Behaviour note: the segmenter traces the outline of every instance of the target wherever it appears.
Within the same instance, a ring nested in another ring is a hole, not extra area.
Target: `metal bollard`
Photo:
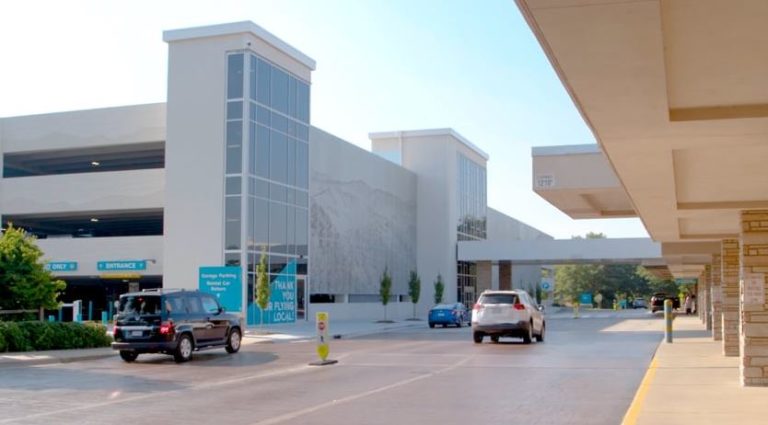
[[[673,303],[671,299],[666,299],[664,302],[664,308],[665,330],[665,339],[667,343],[673,343]]]
[[[101,314],[101,320],[102,324],[106,326],[107,324],[107,311],[102,311]]]

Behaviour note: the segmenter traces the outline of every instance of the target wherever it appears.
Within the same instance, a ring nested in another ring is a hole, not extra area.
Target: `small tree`
[[[57,279],[46,269],[41,261],[42,251],[37,247],[35,237],[28,234],[22,229],[9,226],[0,237],[0,301],[2,309],[57,309],[59,305],[58,296],[66,287],[66,283]]]
[[[412,270],[410,273],[409,286],[409,295],[411,299],[413,306],[413,314],[414,320],[416,317],[416,306],[419,300],[420,296],[421,284],[420,279],[416,271]]]
[[[442,303],[443,299],[443,295],[445,287],[442,279],[441,274],[438,274],[437,279],[434,284],[434,298],[435,304],[439,304]]]
[[[391,293],[392,282],[386,266],[381,279],[380,285],[379,294],[381,298],[381,302],[384,308],[384,320],[387,320],[387,306]]]
[[[270,293],[270,286],[269,277],[267,271],[267,257],[265,249],[262,247],[261,257],[256,272],[256,276],[257,280],[256,285],[256,303],[260,309],[260,318],[261,316],[260,324],[264,325],[264,312],[269,305]]]

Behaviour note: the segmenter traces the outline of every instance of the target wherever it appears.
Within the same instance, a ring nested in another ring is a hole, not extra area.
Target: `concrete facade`
[[[74,151],[88,168],[92,152],[118,154],[149,146],[153,150],[154,168],[129,163],[134,168],[123,171],[52,172],[0,179],[0,216],[46,217],[51,215],[97,222],[101,213],[122,214],[148,211],[155,215],[153,234],[138,236],[107,236],[84,234],[43,235],[44,228],[32,229],[42,235],[39,243],[48,261],[75,264],[74,269],[56,271],[57,275],[95,291],[105,310],[119,294],[131,288],[147,289],[134,281],[152,277],[154,286],[197,289],[199,266],[240,266],[243,273],[242,308],[248,309],[255,248],[259,243],[248,225],[258,225],[274,216],[272,206],[286,207],[286,242],[270,243],[260,245],[285,245],[285,251],[269,251],[271,273],[275,258],[304,260],[306,279],[307,316],[311,316],[315,304],[338,319],[373,318],[382,314],[377,292],[382,271],[388,267],[393,279],[393,296],[387,312],[390,318],[411,317],[413,307],[407,298],[408,272],[416,269],[422,278],[422,292],[417,314],[425,314],[433,300],[433,283],[439,274],[446,285],[445,302],[457,300],[457,228],[461,223],[460,206],[469,199],[459,191],[461,157],[481,169],[481,190],[471,194],[478,216],[474,222],[490,239],[533,239],[549,236],[487,207],[485,172],[488,155],[452,129],[422,130],[371,134],[374,155],[309,125],[309,121],[262,102],[250,92],[255,67],[249,58],[268,63],[279,76],[288,75],[288,94],[293,81],[309,85],[315,61],[251,22],[237,23],[168,31],[162,37],[168,44],[168,103],[0,119],[0,167],[9,155],[25,154],[43,162]],[[258,125],[308,146],[308,189],[255,174],[248,161],[258,161],[252,136]],[[538,266],[516,268],[490,263],[480,266],[481,287],[467,288],[468,302],[473,302],[478,288],[512,286],[515,282],[538,283]],[[291,217],[298,219],[300,210],[307,213],[309,254],[291,250]],[[141,266],[136,272],[103,276],[97,265],[105,260],[134,261]],[[229,170],[231,122],[243,123],[237,136],[240,171]],[[233,248],[227,243],[231,210],[239,210],[240,246]],[[258,216],[248,209],[261,201],[269,202],[269,214]],[[242,72],[233,77],[230,57],[243,57]],[[232,81],[243,83],[238,96],[230,96],[228,89]],[[286,200],[271,197],[275,189],[287,189]],[[260,195],[257,181],[268,183],[267,196]],[[262,109],[268,111],[272,124],[260,122]],[[286,129],[273,128],[272,123],[288,119]],[[240,208],[230,208],[232,198],[238,198]],[[306,194],[306,204],[298,205],[301,193]],[[306,127],[306,140],[298,133]]]
[[[415,174],[380,157],[316,128],[310,128],[311,214],[311,293],[378,296],[379,284],[385,266],[389,271],[393,281],[392,294],[406,295],[410,270],[416,270],[416,250],[417,178]],[[422,302],[424,309],[428,303]]]

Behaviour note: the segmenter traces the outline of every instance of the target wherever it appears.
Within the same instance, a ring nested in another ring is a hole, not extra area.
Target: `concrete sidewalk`
[[[40,351],[28,352],[0,353],[0,368],[83,361],[115,356],[118,352],[108,347],[102,348]],[[258,343],[266,343],[308,340],[314,338],[316,334],[314,321],[299,321],[291,324],[271,325],[260,327],[247,327],[244,333],[242,344],[246,345]],[[339,338],[348,338],[385,332],[393,330],[416,326],[427,326],[425,321],[399,321],[392,323],[380,323],[368,320],[362,321],[331,321],[329,328],[329,335]]]
[[[752,387],[741,387],[739,379],[739,357],[725,357],[722,353],[722,341],[714,341],[697,316],[678,316],[674,322],[674,343],[661,343],[634,400],[623,421],[623,425],[673,425],[694,424],[698,425],[719,424],[768,424],[768,388]]]

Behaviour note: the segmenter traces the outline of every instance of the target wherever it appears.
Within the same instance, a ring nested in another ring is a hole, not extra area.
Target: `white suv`
[[[487,290],[482,293],[473,309],[471,322],[474,343],[482,343],[484,336],[488,335],[493,342],[498,342],[500,337],[521,337],[526,344],[532,343],[534,336],[538,342],[543,342],[546,327],[544,317],[539,308],[525,291],[519,290],[504,291],[498,290]]]

